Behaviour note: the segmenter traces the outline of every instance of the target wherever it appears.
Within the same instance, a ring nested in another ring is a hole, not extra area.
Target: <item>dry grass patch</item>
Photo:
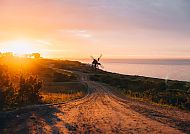
[[[41,93],[43,103],[59,103],[67,101],[84,97],[87,92],[87,86],[81,83],[77,82],[69,82],[65,83],[61,82],[52,82],[45,86]]]
[[[47,93],[45,92],[41,93],[42,99],[43,102],[46,103],[58,103],[65,102],[71,100],[80,98],[84,96],[86,94],[81,91],[76,93],[71,94],[67,94],[53,93]]]

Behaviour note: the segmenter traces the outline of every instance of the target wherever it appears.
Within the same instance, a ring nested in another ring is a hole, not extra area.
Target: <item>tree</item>
[[[40,58],[40,54],[38,53],[32,53],[32,55],[35,59],[39,59]]]

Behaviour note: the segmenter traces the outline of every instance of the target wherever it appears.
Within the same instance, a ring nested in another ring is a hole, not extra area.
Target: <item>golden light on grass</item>
[[[80,91],[80,92],[73,93],[71,94],[66,94],[62,93],[64,94],[60,93],[47,93],[43,92],[41,93],[42,99],[43,102],[46,103],[59,103],[71,100],[80,98],[84,96],[85,94]]]

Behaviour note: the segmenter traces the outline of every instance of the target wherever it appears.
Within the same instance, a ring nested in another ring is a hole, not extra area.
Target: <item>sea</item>
[[[134,75],[150,77],[158,78],[175,80],[184,81],[189,81],[190,83],[190,59],[106,59],[100,61],[103,66],[104,66],[103,70],[111,72],[129,75]],[[90,60],[80,60],[84,63],[89,63],[92,61]]]

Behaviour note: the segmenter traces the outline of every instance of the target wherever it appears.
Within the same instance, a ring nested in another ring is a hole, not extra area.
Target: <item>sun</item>
[[[6,44],[4,48],[4,51],[8,52],[12,52],[17,55],[21,55],[28,54],[34,52],[33,43],[31,41],[27,40],[12,40],[14,41],[10,41],[6,42]]]

